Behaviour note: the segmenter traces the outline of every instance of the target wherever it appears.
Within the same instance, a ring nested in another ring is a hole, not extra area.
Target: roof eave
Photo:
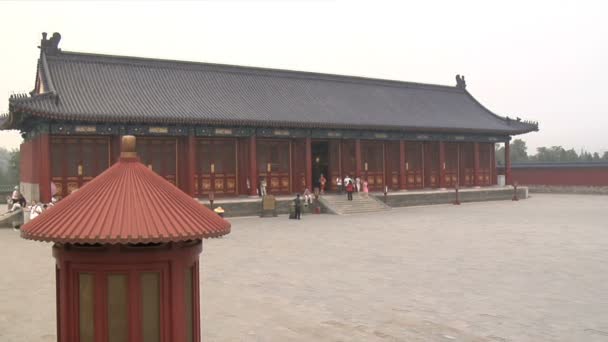
[[[120,118],[101,115],[89,116],[84,117],[77,115],[34,110],[25,103],[18,107],[19,112],[52,120],[58,120],[88,122],[107,122],[129,124],[139,124],[143,123],[152,124],[187,125],[202,125],[219,126],[223,125],[234,126],[270,127],[313,129],[347,129],[360,130],[364,129],[379,130],[419,132],[431,133],[435,132],[440,133],[444,132],[513,135],[524,134],[529,132],[539,130],[536,126],[529,125],[520,129],[504,130],[494,130],[467,128],[432,127],[414,126],[363,125],[314,122],[263,121],[247,120],[196,119],[173,120],[164,118],[144,119]],[[0,129],[16,129],[12,127],[3,127]],[[15,115],[12,111],[8,116]]]

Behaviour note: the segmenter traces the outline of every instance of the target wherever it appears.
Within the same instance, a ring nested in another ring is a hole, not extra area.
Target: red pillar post
[[[360,139],[356,139],[355,142],[355,158],[356,164],[355,166],[356,170],[356,175],[352,176],[354,177],[352,178],[361,177],[362,169],[361,164],[362,166],[361,153],[361,143]]]
[[[250,187],[250,191],[249,196],[257,196],[258,181],[257,168],[257,148],[256,143],[257,141],[255,135],[250,137],[249,144],[249,171]]]
[[[111,156],[110,165],[110,166],[114,164],[118,159],[120,155],[121,147],[121,139],[122,139],[121,135],[113,135],[110,139]]]
[[[474,146],[474,186],[478,186],[480,185],[479,174],[479,143],[475,141]]]
[[[439,143],[439,187],[441,188],[445,188],[446,186],[445,177],[446,172],[445,151],[445,144],[442,140]]]
[[[39,172],[39,186],[40,202],[47,203],[51,201],[52,194],[51,193],[51,183],[52,179],[51,170],[51,145],[50,136],[48,133],[44,133],[39,136]]]
[[[191,197],[195,197],[195,181],[194,176],[196,172],[196,137],[193,135],[189,135],[187,142],[187,169],[186,174],[187,180],[186,185],[187,183],[187,192]]]
[[[496,185],[497,183],[496,175],[497,175],[496,169],[495,152],[495,144],[491,142],[490,146],[491,150],[490,151],[491,160],[490,161],[490,185]]]
[[[511,175],[511,166],[510,149],[510,145],[509,141],[506,141],[505,144],[505,184],[509,186],[512,182]]]
[[[401,140],[400,139],[399,152],[399,186],[401,190],[406,189],[406,170],[405,166],[406,160],[406,145],[405,141]]]
[[[311,137],[306,137],[305,140],[305,177],[306,187],[311,191],[313,191],[312,170],[312,154]]]

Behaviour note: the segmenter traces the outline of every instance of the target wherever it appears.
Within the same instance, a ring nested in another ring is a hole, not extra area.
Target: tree
[[[608,161],[608,151],[605,151],[602,157],[602,160],[607,161]]]
[[[20,180],[20,151],[19,149],[15,149],[11,151],[10,150],[9,167],[8,173],[9,179],[9,181],[12,181],[12,183],[18,183]]]
[[[520,139],[515,139],[510,144],[510,152],[511,162],[515,163],[528,161],[527,147],[525,141],[524,141]]]
[[[504,146],[495,145],[495,158],[497,165],[503,165],[505,164],[505,160],[504,156],[505,156],[504,150],[505,150]]]

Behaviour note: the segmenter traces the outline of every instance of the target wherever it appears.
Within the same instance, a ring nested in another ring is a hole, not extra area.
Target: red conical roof
[[[230,223],[226,221],[139,162],[134,152],[134,142],[123,140],[123,146],[130,145],[131,152],[123,151],[118,162],[78,190],[65,198],[33,220],[22,226],[22,237],[27,239],[67,243],[113,244],[171,242],[221,236],[230,233]]]

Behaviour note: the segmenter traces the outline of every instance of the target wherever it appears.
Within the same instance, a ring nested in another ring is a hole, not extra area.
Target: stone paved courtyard
[[[307,216],[300,222],[285,218],[233,218],[233,231],[229,236],[205,242],[202,258],[202,328],[204,341],[608,341],[608,196],[534,195],[531,199],[517,202],[507,201],[394,209],[388,213],[345,216]],[[0,234],[0,341],[55,341],[54,275],[50,244],[21,240],[15,231],[3,229]]]

